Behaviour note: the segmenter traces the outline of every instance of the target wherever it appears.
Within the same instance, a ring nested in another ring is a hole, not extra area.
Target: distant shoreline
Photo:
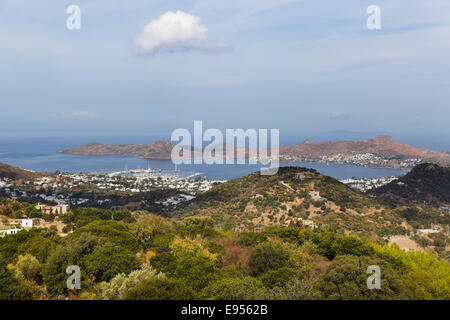
[[[336,141],[312,142],[305,140],[300,144],[279,147],[279,161],[291,163],[302,162],[345,164],[374,168],[408,169],[425,162],[430,162],[445,166],[450,165],[450,154],[448,153],[419,148],[401,143],[386,135],[380,135],[369,140],[357,141],[348,141],[344,140]],[[111,145],[94,142],[72,148],[61,150],[62,154],[83,155],[128,155],[147,160],[170,160],[174,145],[166,140],[159,140],[149,145],[143,144],[129,144]],[[197,150],[192,149],[192,158],[197,158],[203,155],[201,148]],[[242,146],[246,159],[251,154],[250,149]],[[236,159],[239,147],[235,147],[232,156]],[[222,146],[217,146],[224,152]],[[271,154],[270,149],[266,153]]]

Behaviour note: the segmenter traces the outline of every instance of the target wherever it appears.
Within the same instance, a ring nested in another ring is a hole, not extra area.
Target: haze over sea
[[[26,169],[35,171],[50,172],[56,171],[76,173],[83,172],[114,172],[126,169],[143,169],[149,167],[155,170],[174,170],[174,164],[169,160],[147,160],[125,155],[97,156],[69,155],[57,152],[63,149],[84,144],[92,141],[91,139],[70,137],[51,138],[47,137],[0,137],[0,162]],[[353,177],[364,178],[399,175],[405,172],[405,170],[368,168],[350,165],[315,163],[297,163],[281,163],[280,166],[299,166],[312,168],[323,174],[339,179],[344,179]],[[195,172],[200,172],[203,178],[212,179],[221,179],[226,180],[243,176],[259,170],[260,165],[208,165],[180,165],[178,168],[183,176]],[[107,137],[100,142],[113,144],[128,143],[150,143],[156,140],[148,137],[148,141],[142,141],[142,137],[127,138]]]

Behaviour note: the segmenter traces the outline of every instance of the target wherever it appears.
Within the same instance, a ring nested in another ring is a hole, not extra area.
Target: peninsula
[[[445,166],[450,165],[450,154],[445,152],[440,152],[416,147],[401,143],[386,135],[380,135],[371,139],[360,141],[348,141],[344,140],[336,141],[312,142],[306,140],[300,144],[289,146],[280,146],[280,161],[289,162],[323,162],[358,165],[369,167],[390,168],[411,168],[420,163],[429,162]],[[166,140],[159,140],[149,145],[140,144],[109,145],[98,143],[91,143],[73,148],[66,149],[61,151],[63,153],[81,155],[133,155],[140,158],[151,159],[170,159],[172,150],[174,146],[172,143]]]

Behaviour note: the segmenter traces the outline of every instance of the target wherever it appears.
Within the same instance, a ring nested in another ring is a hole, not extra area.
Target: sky
[[[48,132],[87,135],[100,132],[121,135],[169,136],[175,128],[192,129],[194,120],[202,120],[205,128],[278,128],[282,137],[297,139],[337,132],[350,136],[354,133],[430,136],[450,142],[450,0],[346,0],[176,0],[60,0],[56,1],[0,0],[0,133],[33,134]],[[371,4],[381,8],[381,30],[369,30],[365,24],[369,16],[366,11]],[[82,28],[73,30],[67,29],[67,8],[72,5],[80,6]]]

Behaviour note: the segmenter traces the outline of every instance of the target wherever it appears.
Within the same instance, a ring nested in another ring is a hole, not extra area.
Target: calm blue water
[[[92,139],[78,138],[43,138],[39,137],[33,138],[12,138],[0,137],[0,162],[27,169],[37,171],[53,172],[57,170],[74,173],[85,172],[113,172],[127,169],[138,169],[147,168],[148,164],[152,169],[171,170],[175,168],[171,160],[151,160],[139,159],[132,156],[91,156],[69,155],[58,153],[59,150],[84,144],[92,141]],[[281,163],[280,166],[298,166],[312,168],[325,175],[340,179],[355,177],[360,178],[366,178],[398,175],[404,173],[404,170],[390,169],[377,169],[346,165],[314,163]],[[201,172],[203,178],[214,179],[230,179],[243,176],[259,170],[260,165],[180,165],[179,168],[182,174],[187,174],[193,172]],[[126,143],[114,138],[102,139],[101,143]],[[136,140],[127,143],[150,143],[151,141]]]

